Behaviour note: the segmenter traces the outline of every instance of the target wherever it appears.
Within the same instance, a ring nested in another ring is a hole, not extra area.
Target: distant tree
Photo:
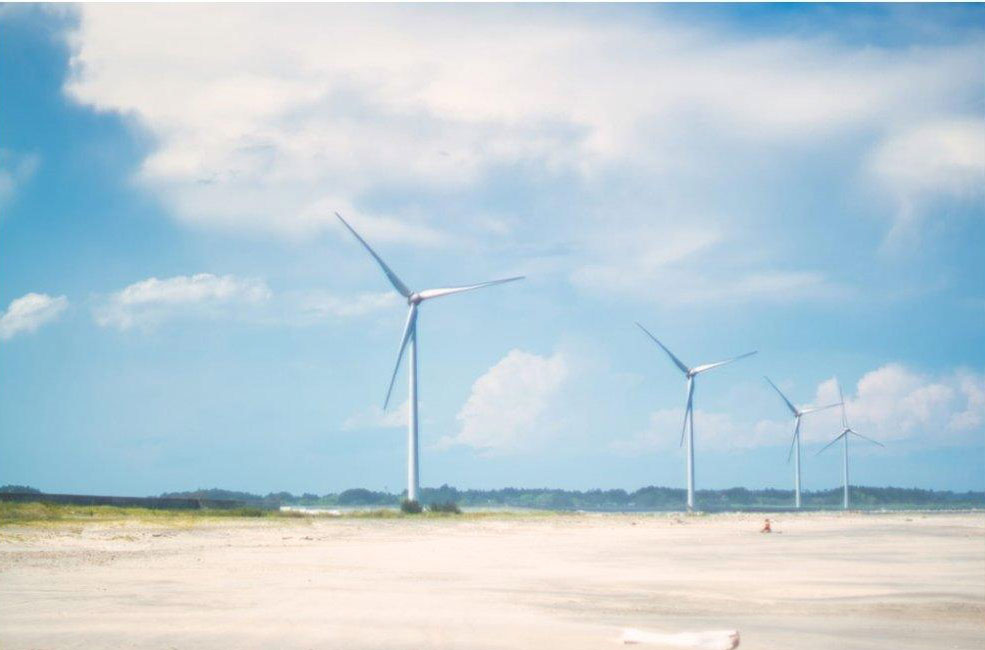
[[[200,488],[194,491],[162,493],[160,497],[185,498],[212,499],[217,500],[229,500],[250,501],[255,502],[262,501],[263,497],[259,495],[245,492],[225,490],[217,488],[205,489]]]
[[[427,508],[430,512],[457,514],[461,514],[461,510],[455,502],[451,501],[444,502],[435,502],[428,505]]]
[[[17,493],[42,494],[41,490],[29,486],[15,485],[10,484],[6,485],[0,486],[0,493]]]
[[[381,505],[392,504],[396,501],[393,496],[384,492],[376,492],[361,488],[357,488],[344,491],[338,495],[337,505],[352,506]]]
[[[455,488],[445,484],[437,488],[423,488],[421,491],[421,500],[428,503],[447,502],[457,502],[460,498],[460,492]]]
[[[537,488],[504,488],[492,490],[460,490],[450,485],[421,489],[421,502],[432,504],[453,503],[470,507],[508,507],[565,510],[623,511],[675,511],[684,508],[685,489],[654,486],[648,486],[629,493],[620,489],[583,491]],[[884,488],[852,486],[852,504],[861,508],[985,508],[985,493],[940,491],[890,487]],[[396,506],[406,494],[399,495],[358,488],[321,496],[308,493],[296,498],[288,492],[271,493],[264,497],[254,494],[212,488],[186,492],[166,493],[161,496],[240,500],[258,503],[268,501],[316,503],[320,505],[363,506]],[[790,508],[793,500],[793,490],[733,488],[721,490],[698,490],[698,508],[709,510],[737,510],[759,508]],[[806,508],[839,508],[843,502],[841,487],[803,493],[803,503]],[[38,491],[24,486],[4,486],[0,491]]]
[[[414,501],[406,499],[401,501],[400,507],[401,511],[407,514],[420,514],[423,510],[421,505],[418,501]]]

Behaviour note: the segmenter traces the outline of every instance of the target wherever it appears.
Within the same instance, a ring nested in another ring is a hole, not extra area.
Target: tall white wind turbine
[[[637,322],[637,326],[663,350],[677,367],[685,376],[687,383],[687,394],[686,405],[680,443],[682,446],[687,440],[686,457],[687,489],[687,507],[690,512],[694,507],[694,442],[693,401],[695,378],[698,374],[733,362],[755,354],[755,351],[714,363],[704,364],[690,368],[681,361],[649,331]]]
[[[832,404],[820,407],[809,407],[799,408],[794,405],[768,377],[764,377],[782,399],[795,418],[795,424],[792,443],[788,455],[787,462],[789,462],[796,448],[795,465],[795,507],[799,509],[801,506],[801,450],[800,431],[801,419],[804,415],[831,408],[839,405],[839,403]]]
[[[843,432],[816,453],[819,454],[840,440],[843,440],[843,508],[847,510],[849,507],[849,476],[848,453],[848,444],[849,436],[853,435],[873,443],[881,447],[886,447],[882,443],[867,437],[853,430],[848,424],[842,391],[839,383],[839,396],[842,408],[842,418]]]
[[[405,350],[410,342],[409,363],[409,401],[407,487],[407,500],[417,501],[419,492],[418,413],[417,386],[417,315],[420,304],[426,300],[523,279],[523,275],[471,285],[443,288],[429,289],[418,292],[411,291],[368,244],[343,218],[340,214],[336,213],[337,217],[364,247],[379,265],[396,291],[407,300],[409,310],[395,366],[387,392],[383,408],[387,409],[397,373]]]

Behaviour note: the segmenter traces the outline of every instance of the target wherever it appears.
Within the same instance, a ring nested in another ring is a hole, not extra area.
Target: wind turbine
[[[839,403],[832,404],[820,407],[806,407],[801,409],[795,406],[768,377],[764,377],[767,381],[779,395],[795,418],[795,424],[792,443],[788,455],[787,462],[789,462],[796,447],[795,470],[795,507],[799,509],[801,506],[801,459],[800,428],[802,416],[811,413],[835,407],[839,405]]]
[[[853,430],[848,424],[842,391],[839,383],[839,397],[841,401],[842,411],[842,421],[843,429],[842,433],[817,452],[817,456],[840,439],[844,440],[843,473],[844,484],[843,493],[843,506],[846,511],[849,507],[849,480],[848,457],[848,443],[849,435],[853,435],[873,443],[881,447],[886,447],[882,443],[867,437]]]
[[[426,300],[523,279],[523,276],[514,277],[465,286],[429,289],[418,292],[411,291],[368,244],[343,218],[340,214],[336,213],[337,217],[364,247],[379,265],[396,291],[407,300],[409,310],[395,366],[387,392],[383,408],[387,408],[397,373],[405,350],[410,341],[409,364],[409,394],[407,492],[409,501],[417,501],[419,489],[418,416],[417,385],[417,315],[420,304]]]
[[[693,398],[695,377],[701,373],[755,354],[755,351],[714,363],[705,364],[689,368],[681,361],[649,331],[637,322],[637,326],[665,352],[686,377],[687,383],[687,398],[680,443],[682,446],[687,432],[686,466],[687,478],[687,507],[690,512],[694,507],[694,437],[693,414]]]

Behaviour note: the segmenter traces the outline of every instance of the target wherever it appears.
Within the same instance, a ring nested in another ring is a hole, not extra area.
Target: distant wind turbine
[[[849,435],[853,435],[873,443],[881,447],[886,447],[882,443],[867,437],[853,430],[848,424],[842,391],[839,383],[839,396],[842,408],[842,420],[843,432],[816,453],[818,455],[841,439],[844,441],[843,472],[844,485],[843,492],[843,506],[846,511],[849,507],[849,488],[848,443]]]
[[[687,398],[680,443],[682,445],[687,439],[686,460],[687,482],[687,507],[689,511],[694,509],[694,436],[693,413],[693,398],[695,377],[699,374],[717,367],[728,364],[755,354],[755,351],[714,363],[705,364],[689,368],[641,324],[637,322],[637,326],[663,350],[677,367],[685,375],[687,382]]]
[[[767,381],[779,395],[794,416],[795,420],[795,424],[792,443],[788,455],[787,461],[788,463],[796,448],[795,467],[795,507],[799,509],[801,506],[801,456],[800,431],[801,419],[804,415],[831,408],[839,405],[839,403],[832,404],[820,407],[809,407],[799,408],[794,405],[768,377],[764,377]]]
[[[415,292],[411,291],[368,244],[343,218],[340,214],[336,213],[337,217],[364,247],[379,265],[396,291],[407,300],[409,310],[395,366],[387,392],[383,408],[387,409],[395,380],[405,349],[410,341],[409,364],[408,472],[407,498],[411,501],[417,501],[419,492],[418,413],[417,386],[417,315],[419,305],[426,300],[523,279],[523,276],[514,277],[465,286],[431,289]]]

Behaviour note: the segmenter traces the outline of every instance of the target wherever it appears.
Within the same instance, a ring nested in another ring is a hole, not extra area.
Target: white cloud
[[[737,303],[763,301],[817,300],[847,296],[850,290],[832,282],[822,272],[783,269],[763,270],[761,260],[750,260],[748,252],[754,245],[735,245],[737,236],[724,229],[721,224],[730,222],[727,218],[713,220],[689,218],[663,220],[651,217],[645,223],[624,224],[621,228],[603,227],[592,229],[579,250],[583,262],[570,273],[570,281],[577,286],[601,295],[616,293],[663,304]]]
[[[106,298],[94,311],[95,320],[100,326],[113,327],[124,330],[137,326],[147,326],[173,315],[195,311],[216,314],[220,309],[235,305],[256,305],[269,299],[273,295],[265,283],[259,280],[238,278],[232,275],[218,276],[206,272],[190,276],[179,276],[163,279],[153,277],[130,285]]]
[[[351,236],[337,220],[335,214],[340,211],[360,234],[374,243],[393,242],[422,247],[441,247],[456,242],[455,238],[434,228],[412,221],[399,219],[391,216],[361,212],[353,208],[345,200],[321,199],[313,204],[305,207],[300,214],[299,231],[294,234],[303,235],[313,233],[323,227],[333,227],[347,242]]]
[[[33,332],[43,325],[57,318],[68,307],[68,300],[66,296],[53,297],[46,294],[29,293],[19,298],[14,299],[0,317],[0,340],[7,340],[22,332]]]
[[[985,374],[962,369],[934,377],[915,372],[900,364],[887,364],[862,376],[853,391],[846,386],[845,399],[848,418],[853,429],[888,445],[903,442],[924,447],[934,447],[985,443]],[[745,421],[728,413],[697,410],[694,415],[697,444],[706,449],[747,449],[765,446],[789,446],[793,429],[793,418]],[[683,419],[683,408],[669,408],[651,412],[647,427],[630,437],[612,442],[612,448],[623,451],[654,450],[670,451],[678,447]],[[808,415],[802,421],[801,435],[804,443],[819,444],[828,442],[841,432],[841,411],[835,408]],[[821,405],[836,403],[839,399],[836,379],[830,379],[818,384],[812,404]]]
[[[5,149],[0,149],[0,206],[6,205],[13,197],[18,189],[34,175],[40,164],[40,157],[35,154],[21,154]]]
[[[573,284],[600,294],[616,292],[643,300],[658,301],[663,304],[713,304],[767,301],[785,301],[829,299],[848,295],[850,290],[830,282],[823,273],[803,271],[765,271],[737,270],[733,275],[715,268],[703,268],[702,260],[697,258],[689,260],[687,265],[676,265],[645,273],[629,259],[619,259],[614,257],[601,262],[580,267],[573,272],[571,277]],[[706,257],[709,266],[713,263]]]
[[[925,136],[907,134],[929,115],[943,115],[980,88],[980,46],[964,44],[906,49],[851,46],[824,39],[743,38],[714,27],[696,27],[628,11],[561,11],[540,7],[460,7],[156,5],[127,6],[81,5],[81,21],[72,38],[73,73],[65,89],[78,103],[131,115],[152,132],[156,145],[138,175],[181,220],[231,229],[267,231],[306,237],[328,226],[333,209],[350,209],[375,190],[396,186],[443,189],[475,186],[489,170],[503,164],[531,164],[549,174],[564,172],[590,184],[612,166],[631,166],[650,179],[715,165],[716,140],[796,144],[869,129],[886,133],[886,150],[921,151]],[[375,215],[379,233],[426,242],[434,239],[433,219],[405,206],[392,215]],[[881,162],[876,168],[899,177]],[[954,162],[945,155],[941,170]]]
[[[869,161],[870,172],[896,197],[900,207],[897,216],[897,231],[926,216],[928,204],[941,197],[960,200],[980,200],[985,194],[985,125],[979,115],[973,118],[932,120],[917,124],[890,136],[875,149]]]
[[[559,416],[560,399],[571,374],[571,362],[565,353],[557,352],[551,356],[542,356],[520,350],[514,349],[474,382],[470,395],[456,417],[461,424],[459,433],[440,440],[439,446],[464,445],[485,453],[511,453],[534,448],[558,433],[564,425],[564,418]]]
[[[916,372],[901,364],[894,363],[885,365],[862,376],[858,382],[856,396],[846,396],[846,405],[849,421],[854,429],[882,441],[908,440],[931,445],[965,444],[970,442],[985,443],[985,374],[963,369],[935,376]],[[833,382],[819,386],[818,397],[831,399],[836,394]]]
[[[980,118],[936,121],[922,124],[889,138],[876,149],[871,160],[872,170],[900,192],[941,193],[956,195],[978,195],[982,193],[985,179],[985,125]]]

